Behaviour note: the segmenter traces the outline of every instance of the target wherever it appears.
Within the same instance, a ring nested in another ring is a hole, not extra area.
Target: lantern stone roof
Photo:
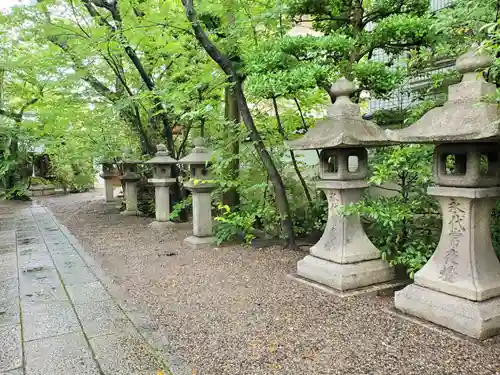
[[[194,146],[193,150],[188,155],[178,161],[181,164],[197,164],[204,165],[211,161],[213,155],[212,151],[205,147],[205,139],[198,137],[200,138],[195,138],[193,142]]]
[[[288,142],[290,148],[299,150],[316,149],[343,148],[361,146],[361,147],[383,145],[389,144],[384,131],[373,122],[362,118],[359,105],[351,101],[350,97],[356,90],[356,86],[350,81],[343,77],[338,80],[332,85],[331,90],[332,94],[337,98],[334,104],[329,105],[326,119],[317,122],[316,126],[312,128],[300,139]]]
[[[477,54],[477,46],[473,46],[468,52],[458,58],[456,62],[456,69],[464,76],[460,83],[450,86],[448,92],[448,101],[441,107],[435,108],[426,113],[420,120],[408,127],[400,130],[386,130],[389,139],[397,142],[412,143],[449,143],[500,140],[500,113],[497,104],[485,101],[485,97],[491,96],[496,90],[496,86],[485,81],[481,73],[493,64],[493,60],[489,55]]]
[[[147,161],[145,162],[148,164],[164,165],[175,164],[177,163],[177,160],[169,156],[169,152],[164,144],[158,144],[156,148],[157,148],[157,152],[154,157]]]

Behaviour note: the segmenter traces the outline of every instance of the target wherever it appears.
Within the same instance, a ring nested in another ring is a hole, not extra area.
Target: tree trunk
[[[289,152],[292,162],[294,169],[302,187],[307,200],[308,200],[308,204],[312,207],[312,199],[310,194],[309,189],[301,173],[297,163],[294,151],[290,150]],[[276,97],[272,99],[272,100],[279,133],[282,135],[284,141],[287,139],[286,134],[283,127],[279,113]]]
[[[227,86],[225,89],[225,119],[233,125],[229,129],[228,133],[229,133],[228,139],[231,143],[231,160],[227,172],[228,179],[231,181],[237,181],[239,177],[239,169],[240,159],[239,161],[240,143],[239,136],[240,116],[237,99],[231,86]],[[232,187],[228,191],[224,192],[222,199],[223,204],[227,205],[234,210],[240,203],[240,199],[238,191],[236,187]]]
[[[280,213],[281,219],[281,228],[286,241],[286,246],[292,248],[296,248],[295,235],[292,222],[290,208],[284,184],[275,164],[266,148],[258,131],[255,125],[244,94],[241,81],[239,77],[235,77],[235,84],[234,88],[242,118],[246,126],[250,133],[250,137],[259,156],[268,174],[270,180],[274,188],[276,200],[276,204]]]
[[[250,133],[250,137],[274,187],[276,198],[276,202],[281,218],[281,226],[283,234],[286,240],[286,246],[296,249],[295,235],[291,218],[289,204],[283,182],[274,162],[269,154],[255,125],[244,94],[242,84],[242,80],[235,68],[232,61],[215,46],[201,26],[192,0],[181,0],[186,10],[186,17],[190,21],[195,37],[208,54],[221,68],[231,80],[234,84],[234,91],[238,104],[239,110],[245,125]]]

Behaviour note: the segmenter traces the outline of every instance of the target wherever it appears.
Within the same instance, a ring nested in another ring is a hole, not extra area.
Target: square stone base
[[[137,210],[133,211],[125,210],[126,211],[122,211],[120,214],[124,216],[144,216],[144,215],[141,211]]]
[[[184,241],[184,245],[193,249],[197,249],[206,248],[210,247],[216,244],[216,238],[214,237],[203,237],[189,236],[191,237],[187,237]]]
[[[302,277],[327,286],[340,291],[345,291],[359,288],[386,282],[394,279],[394,269],[386,262],[380,259],[347,264],[335,263],[309,255],[297,263],[297,274]]]
[[[171,231],[177,224],[171,221],[154,221],[149,224],[149,227],[154,230],[161,231]]]
[[[296,274],[290,274],[286,277],[294,281],[314,288],[325,293],[332,295],[339,298],[345,298],[361,296],[374,296],[393,297],[396,290],[399,290],[408,285],[408,281],[395,280],[350,290],[344,291],[337,290],[307,279],[301,277]]]
[[[443,293],[427,288],[412,284],[400,291],[395,293],[395,307],[405,313],[431,322],[476,339],[485,339],[500,333],[500,297],[496,297],[482,302],[477,302]]]

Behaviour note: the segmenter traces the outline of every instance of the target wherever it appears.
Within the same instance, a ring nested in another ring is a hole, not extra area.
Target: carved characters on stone
[[[325,191],[327,197],[328,205],[328,220],[327,227],[329,235],[327,240],[325,244],[325,248],[328,249],[333,248],[337,239],[336,234],[336,222],[337,224],[336,215],[337,217],[336,210],[341,204],[339,196],[337,191],[333,190]]]
[[[455,199],[452,198],[448,206],[448,211],[450,215],[450,219],[448,223],[450,230],[449,229],[450,241],[450,247],[445,254],[443,267],[440,272],[440,278],[446,281],[451,281],[455,275],[458,264],[458,248],[466,230],[464,223],[465,215],[465,211],[460,207],[460,203]]]

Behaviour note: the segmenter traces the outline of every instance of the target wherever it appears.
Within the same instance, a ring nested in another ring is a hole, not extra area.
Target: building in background
[[[416,94],[417,90],[422,90],[428,88],[431,84],[431,76],[435,74],[449,70],[454,67],[454,58],[450,58],[439,62],[434,66],[422,71],[420,75],[415,77],[404,85],[399,89],[394,91],[390,97],[386,99],[369,99],[368,111],[371,115],[378,110],[383,109],[404,109],[410,106],[418,103],[418,98]],[[450,5],[453,0],[430,0],[430,5],[431,11],[436,12]],[[378,61],[384,62],[389,60],[389,57],[381,50],[375,50],[372,59]]]

